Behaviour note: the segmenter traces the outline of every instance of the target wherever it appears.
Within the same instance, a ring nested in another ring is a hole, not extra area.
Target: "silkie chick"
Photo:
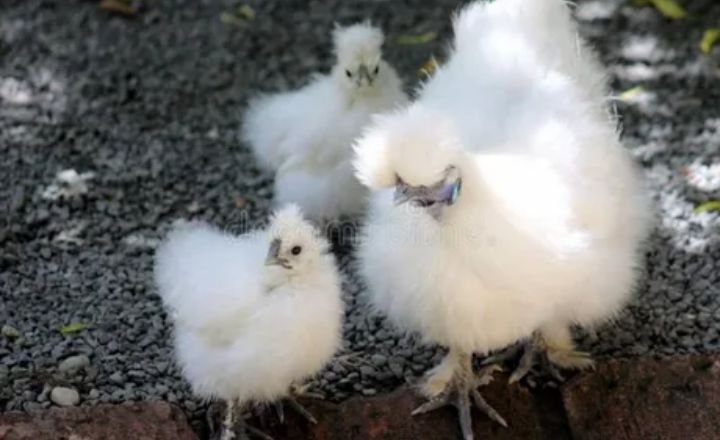
[[[333,220],[343,215],[358,215],[365,210],[367,191],[357,180],[352,171],[352,143],[369,121],[372,115],[393,109],[408,102],[397,72],[382,58],[383,32],[366,22],[345,27],[337,27],[333,32],[333,38],[336,63],[329,74],[316,74],[309,84],[297,90],[259,97],[250,103],[242,127],[242,138],[252,149],[262,168],[275,172],[275,206],[281,206],[290,202],[298,204],[309,218],[314,221]]]
[[[191,223],[173,230],[156,255],[155,277],[159,293],[174,323],[175,356],[184,376],[189,382],[195,394],[205,399],[222,399],[229,404],[224,423],[223,440],[234,438],[235,413],[251,404],[271,403],[287,397],[291,405],[312,421],[312,417],[292,398],[291,389],[319,371],[332,357],[341,344],[341,322],[343,315],[339,275],[327,242],[302,216],[298,207],[291,205],[277,212],[266,230],[252,232],[236,237],[203,223]],[[247,426],[240,416],[240,436],[245,439],[248,431],[261,435],[255,428]]]

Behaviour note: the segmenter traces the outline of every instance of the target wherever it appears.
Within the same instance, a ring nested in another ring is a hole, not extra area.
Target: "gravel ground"
[[[96,1],[2,0],[0,7],[0,229],[0,410],[38,410],[54,402],[68,405],[159,398],[177,402],[190,414],[199,414],[202,404],[192,398],[172,363],[169,325],[151,282],[153,248],[174,219],[199,217],[236,231],[267,216],[271,177],[259,172],[247,149],[237,141],[239,123],[246,99],[260,90],[275,90],[301,84],[306,75],[331,63],[327,34],[334,20],[345,23],[371,16],[389,32],[387,56],[411,86],[417,82],[416,70],[433,54],[441,54],[449,32],[448,16],[458,2],[438,0],[294,1],[252,1],[257,16],[251,21],[224,23],[219,17],[239,4],[232,1],[148,1],[140,13],[127,19],[99,9]],[[585,337],[582,344],[599,357],[610,357],[720,351],[720,212],[692,213],[696,205],[720,197],[720,49],[704,57],[697,48],[704,29],[720,24],[720,5],[710,0],[685,2],[694,18],[675,22],[664,19],[654,9],[625,6],[617,0],[581,1],[578,11],[583,33],[597,46],[612,75],[612,86],[617,93],[642,85],[618,106],[627,144],[644,167],[658,203],[661,220],[651,242],[647,276],[637,299],[615,323],[599,331],[597,340]],[[389,390],[418,375],[439,359],[439,351],[398,335],[379,318],[368,316],[358,293],[363,288],[352,272],[348,245],[338,248],[347,281],[347,354],[320,377],[316,385],[334,399]],[[438,31],[435,42],[410,46],[396,44],[398,35]],[[58,185],[58,178],[76,180],[74,186]],[[62,334],[61,327],[80,323],[73,332]]]

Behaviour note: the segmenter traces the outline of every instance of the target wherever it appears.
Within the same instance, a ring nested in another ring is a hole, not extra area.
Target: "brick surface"
[[[318,425],[310,426],[287,409],[288,420],[286,425],[273,424],[266,431],[276,439],[301,440],[434,440],[461,439],[456,410],[448,407],[423,415],[411,417],[410,412],[423,402],[411,389],[401,389],[393,393],[370,398],[355,398],[338,405],[307,400],[303,402],[319,421]],[[520,387],[507,385],[507,378],[499,378],[490,385],[482,389],[485,398],[509,422],[509,428],[504,428],[489,420],[483,413],[473,410],[473,424],[476,438],[497,440],[510,439],[546,439],[537,409],[532,395]]]
[[[612,361],[600,365],[596,372],[580,376],[566,385],[563,390],[563,397],[572,433],[576,440],[687,440],[720,440],[720,357],[681,356],[664,360],[638,360]]]
[[[0,440],[197,440],[197,436],[192,431],[180,409],[163,402],[147,402],[118,405],[101,405],[91,408],[55,408],[32,415],[14,413],[0,414]]]

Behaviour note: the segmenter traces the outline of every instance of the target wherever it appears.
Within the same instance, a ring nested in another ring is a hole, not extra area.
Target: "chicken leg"
[[[246,423],[243,415],[237,416],[240,411],[237,403],[234,399],[227,402],[225,413],[219,435],[211,435],[211,438],[218,438],[221,440],[234,440],[237,435],[238,440],[249,440],[251,435],[262,440],[274,440],[272,437]],[[214,424],[209,423],[212,432]],[[211,419],[210,414],[207,419]],[[209,413],[213,410],[210,408]]]
[[[484,399],[477,388],[487,384],[492,380],[492,374],[500,368],[495,365],[486,367],[477,372],[473,371],[472,360],[472,355],[451,349],[441,364],[429,372],[426,380],[421,387],[422,394],[428,397],[428,401],[413,411],[412,416],[429,412],[447,405],[454,405],[458,410],[463,440],[473,440],[471,416],[471,402],[491,419],[503,426],[507,427],[505,420]]]
[[[284,423],[285,420],[283,403],[288,403],[291,408],[310,423],[313,424],[317,424],[317,420],[315,418],[303,405],[298,402],[296,398],[299,397],[322,398],[320,395],[305,391],[307,387],[293,385],[290,390],[289,396],[284,399],[284,401],[279,401],[275,403],[276,412],[281,423]]]
[[[487,358],[483,363],[485,365],[498,364],[515,357],[522,350],[522,355],[517,366],[509,378],[510,383],[518,382],[526,376],[538,362],[542,370],[561,383],[564,379],[559,369],[569,369],[582,370],[594,367],[594,362],[588,353],[575,350],[569,327],[565,326],[551,326],[534,332],[529,340],[508,349],[504,352]]]

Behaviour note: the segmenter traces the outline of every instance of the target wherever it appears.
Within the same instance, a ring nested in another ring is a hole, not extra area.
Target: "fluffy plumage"
[[[607,104],[604,76],[597,60],[577,35],[576,27],[563,0],[498,0],[491,3],[475,2],[459,13],[454,22],[455,39],[453,55],[424,86],[418,100],[409,108],[379,119],[355,145],[357,177],[374,191],[365,236],[359,252],[371,302],[400,326],[450,348],[451,354],[425,385],[426,395],[438,397],[467,353],[487,353],[536,334],[551,362],[561,367],[586,367],[591,360],[575,351],[568,327],[574,324],[590,326],[606,321],[619,311],[631,296],[641,262],[641,245],[649,230],[651,211],[644,186],[627,151],[622,146]]]
[[[352,215],[361,212],[365,207],[366,191],[347,170],[351,169],[352,143],[373,115],[403,104],[407,101],[400,79],[393,68],[382,59],[382,46],[384,38],[382,31],[366,23],[336,29],[333,33],[334,48],[337,61],[331,72],[325,75],[316,75],[308,85],[294,91],[260,97],[250,103],[242,128],[242,137],[252,148],[261,166],[268,170],[277,171],[275,186],[276,205],[296,201],[313,220],[331,219],[344,214]]]
[[[288,395],[291,386],[317,373],[340,346],[342,310],[339,276],[327,242],[302,217],[297,207],[289,206],[276,214],[268,229],[235,237],[202,223],[194,223],[174,229],[157,253],[155,272],[158,290],[175,323],[175,355],[184,375],[197,395],[206,398],[218,398],[233,402],[270,402]]]

